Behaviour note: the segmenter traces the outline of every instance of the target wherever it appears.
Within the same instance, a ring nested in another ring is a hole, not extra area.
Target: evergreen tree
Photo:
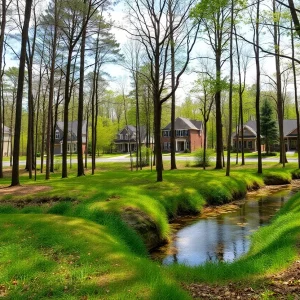
[[[271,104],[267,101],[265,100],[262,106],[261,111],[261,133],[264,139],[266,147],[266,151],[268,155],[270,151],[270,146],[274,144],[278,139],[278,131],[275,118],[274,118]]]

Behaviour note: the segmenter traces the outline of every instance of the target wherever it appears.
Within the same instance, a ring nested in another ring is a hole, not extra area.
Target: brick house
[[[191,120],[186,118],[178,117],[175,121],[175,146],[176,152],[183,152],[187,150],[192,152],[199,148],[203,148],[204,142],[204,138],[203,125],[202,121],[196,120]],[[171,123],[166,126],[166,127],[162,129],[161,144],[162,142],[162,150],[166,152],[170,152]]]

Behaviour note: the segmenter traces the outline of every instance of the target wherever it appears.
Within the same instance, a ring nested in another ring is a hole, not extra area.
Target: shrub
[[[203,168],[204,164],[203,156],[204,154],[204,149],[199,149],[195,151],[193,155],[194,155],[194,158],[196,166],[202,166]],[[212,158],[214,154],[214,151],[211,149],[207,149],[206,152],[205,162],[205,166],[209,166],[211,162]]]
[[[184,153],[191,153],[190,149],[186,148],[184,151]]]
[[[151,148],[147,148],[146,146],[142,146],[141,149],[141,163],[142,167],[147,166],[149,166],[151,151],[152,151]],[[140,166],[140,160],[138,160],[138,166]],[[135,155],[136,157],[136,152]]]
[[[61,159],[60,158],[56,158],[54,161],[54,169],[55,171],[59,171],[61,166]]]

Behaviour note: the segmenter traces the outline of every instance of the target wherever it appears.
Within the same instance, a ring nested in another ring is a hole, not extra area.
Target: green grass
[[[292,171],[297,175],[296,163],[290,164],[284,169],[277,163],[264,163],[264,175],[257,175],[255,162],[244,166],[232,164],[231,176],[226,178],[224,170],[214,170],[211,166],[207,171],[197,168],[182,168],[170,171],[166,161],[163,182],[155,182],[156,174],[147,168],[142,171],[129,171],[130,163],[97,163],[97,174],[76,178],[76,164],[69,172],[69,178],[61,179],[60,173],[51,174],[51,181],[44,181],[44,174],[38,174],[37,182],[27,179],[26,173],[21,176],[23,186],[46,185],[52,189],[33,195],[7,195],[0,198],[5,204],[0,207],[0,286],[4,286],[8,297],[12,299],[36,298],[77,299],[87,297],[91,299],[189,299],[188,295],[180,289],[180,282],[204,281],[209,282],[220,282],[228,280],[251,279],[282,268],[296,258],[297,252],[295,246],[300,214],[300,196],[295,196],[275,219],[271,225],[262,228],[253,236],[251,251],[238,261],[231,264],[209,264],[199,267],[192,268],[181,266],[161,267],[148,259],[146,249],[140,237],[121,220],[122,214],[126,211],[140,212],[137,217],[147,216],[153,221],[162,240],[168,238],[170,232],[168,220],[178,214],[199,212],[205,204],[221,204],[243,196],[249,188],[256,188],[264,185],[264,179],[273,177],[290,180]],[[58,203],[40,205],[28,205],[21,209],[10,205],[23,199],[49,199],[60,198]],[[0,181],[5,186],[10,185],[10,178],[6,177]],[[185,162],[177,162],[180,168]]]
[[[112,226],[99,225],[83,219],[50,215],[17,215],[1,215],[0,222],[0,238],[1,242],[0,253],[0,282],[5,288],[6,296],[10,299],[77,299],[86,297],[90,299],[159,299],[161,292],[170,299],[188,299],[187,295],[176,285],[174,281],[163,275],[159,267],[147,259],[145,255],[133,253],[122,239],[118,238]]]

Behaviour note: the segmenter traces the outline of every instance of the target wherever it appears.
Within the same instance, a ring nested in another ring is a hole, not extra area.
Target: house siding
[[[180,117],[175,120],[175,151],[180,152],[187,150],[194,151],[199,148],[203,148],[204,144],[204,137],[202,127],[202,121],[192,120]],[[161,140],[162,150],[166,152],[170,152],[171,151],[170,147],[171,137],[170,138],[171,123],[166,126],[166,127],[162,129],[161,136]]]
[[[203,148],[204,143],[204,139],[202,133],[201,135],[200,131],[192,130],[190,130],[190,149],[192,152],[196,150],[196,149]]]

